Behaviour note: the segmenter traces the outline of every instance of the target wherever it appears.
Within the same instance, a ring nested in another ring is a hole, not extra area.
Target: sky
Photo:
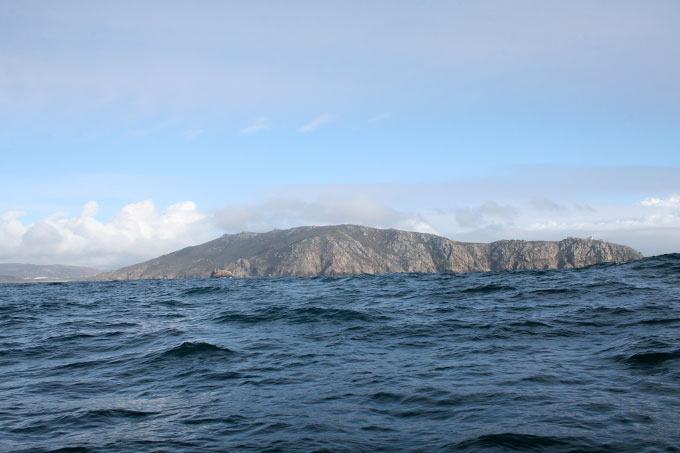
[[[347,1],[115,2],[0,0],[0,262],[61,263],[110,269],[134,263],[230,233],[299,226],[350,223],[434,233],[457,240],[486,242],[501,239],[551,240],[588,236],[629,245],[647,255],[680,252],[680,17],[680,3],[675,0],[558,1],[554,0]]]

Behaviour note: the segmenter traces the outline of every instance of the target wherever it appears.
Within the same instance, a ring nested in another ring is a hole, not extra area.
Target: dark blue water
[[[621,265],[601,265],[579,270],[508,272],[459,275],[400,275],[302,279],[297,278],[151,281],[0,285],[0,451],[23,451],[310,451],[680,451],[680,257],[677,253]]]

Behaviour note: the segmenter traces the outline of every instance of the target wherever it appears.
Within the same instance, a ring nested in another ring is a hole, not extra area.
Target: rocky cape
[[[210,242],[187,248],[141,263],[98,275],[97,280],[204,278],[212,276],[263,277],[296,276],[300,277],[398,273],[458,273],[515,270],[573,268],[606,262],[623,262],[643,258],[642,254],[629,247],[591,239],[568,238],[558,242],[542,241],[503,240],[490,243],[463,243],[436,235],[389,229],[377,229],[354,225],[310,226],[259,233],[226,234]]]

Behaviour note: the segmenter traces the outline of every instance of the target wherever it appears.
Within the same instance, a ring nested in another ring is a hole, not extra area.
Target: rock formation
[[[233,273],[227,270],[221,269],[214,269],[209,277],[214,278],[234,278],[235,276]]]
[[[597,240],[569,238],[558,242],[507,240],[490,243],[463,243],[435,235],[389,229],[378,229],[352,225],[312,226],[258,233],[227,234],[210,242],[177,251],[142,263],[99,275],[98,279],[115,280],[165,278],[204,278],[212,276],[215,270],[226,271],[237,277],[294,276],[335,276],[361,274],[381,274],[397,272],[436,273],[456,273],[503,270],[542,269],[581,267],[604,262],[623,262],[642,258],[641,254],[629,247]]]

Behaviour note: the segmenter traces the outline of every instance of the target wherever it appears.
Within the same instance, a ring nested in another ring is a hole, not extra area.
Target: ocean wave
[[[39,434],[45,434],[62,429],[67,426],[72,426],[79,429],[92,428],[99,426],[106,426],[110,424],[127,420],[136,420],[157,415],[158,412],[128,409],[122,408],[111,408],[107,409],[97,409],[77,411],[78,412],[52,417],[42,417],[37,419],[30,423],[10,429],[11,433],[20,434],[32,435]]]
[[[654,351],[637,353],[630,355],[619,355],[615,358],[618,361],[634,367],[655,367],[668,362],[680,359],[680,348],[679,350],[667,351]]]
[[[77,422],[85,422],[93,420],[97,420],[108,421],[112,419],[136,419],[148,417],[159,414],[159,412],[152,411],[134,410],[122,408],[112,408],[108,409],[102,409],[90,410],[75,418]]]
[[[181,294],[187,296],[193,296],[206,294],[221,293],[226,292],[229,290],[221,286],[217,286],[213,284],[208,286],[201,286],[189,288],[182,291]]]
[[[179,345],[168,349],[155,356],[160,359],[171,358],[181,358],[203,356],[232,356],[237,355],[237,352],[225,347],[221,347],[207,342],[184,342]]]
[[[486,434],[467,440],[453,444],[447,445],[445,449],[459,451],[475,451],[487,450],[504,452],[522,451],[545,452],[574,451],[588,451],[611,452],[618,451],[605,445],[595,445],[580,439],[567,437],[547,436],[509,432],[496,434]]]
[[[462,289],[461,292],[466,293],[481,293],[483,294],[499,292],[516,291],[517,289],[516,287],[507,285],[489,284],[485,284],[485,285],[468,288]]]
[[[220,323],[240,323],[249,324],[266,323],[278,321],[284,321],[293,324],[304,324],[324,321],[327,322],[364,322],[368,323],[380,320],[391,319],[387,316],[383,315],[372,315],[356,310],[336,308],[327,308],[314,306],[308,307],[291,308],[283,306],[271,306],[252,312],[245,312],[225,311],[215,318],[214,321]]]

